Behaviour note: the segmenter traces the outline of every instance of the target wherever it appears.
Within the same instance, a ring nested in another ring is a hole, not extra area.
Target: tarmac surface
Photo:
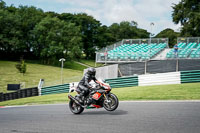
[[[102,108],[100,109],[85,109],[81,115],[75,115],[71,113],[68,107],[68,104],[40,105],[38,106],[26,106],[14,107],[0,108],[0,133],[200,133],[200,102],[190,101],[166,101],[146,101],[140,102],[134,101],[132,102],[120,102],[119,106],[115,112],[109,112]]]

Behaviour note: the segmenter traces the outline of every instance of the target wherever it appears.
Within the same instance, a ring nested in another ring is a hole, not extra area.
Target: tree
[[[83,48],[82,50],[86,56],[84,57],[87,58],[94,58],[95,56],[96,47],[98,47],[99,43],[99,28],[101,27],[101,23],[91,16],[90,16],[85,13],[72,14],[68,13],[64,13],[60,15],[57,17],[66,22],[70,22],[73,23],[77,26],[80,27],[80,31],[82,40]]]
[[[20,45],[20,52],[24,53],[28,53],[28,55],[32,52],[34,40],[32,32],[35,26],[41,21],[44,16],[43,11],[40,9],[35,8],[37,7],[30,6],[32,7],[24,6],[19,6],[19,7],[16,13],[19,17],[20,25],[20,35],[19,40],[21,40]]]
[[[181,36],[180,35],[180,33],[174,31],[174,30],[168,28],[162,31],[156,35],[156,38],[169,38],[169,46],[172,47],[173,47],[173,45],[177,43],[177,37]]]
[[[108,27],[109,29],[110,34],[111,33],[114,40],[115,42],[116,40],[116,42],[121,40],[121,38],[119,34],[119,31],[120,27],[118,23],[113,23],[112,25]]]
[[[114,38],[112,33],[110,32],[109,31],[108,27],[104,25],[98,28],[98,34],[96,36],[97,41],[96,44],[98,49],[100,49],[107,46],[112,44],[116,42],[115,38]]]
[[[20,30],[19,29],[20,22],[19,20],[19,16],[13,13],[14,12],[18,9],[11,7],[7,10],[8,9],[0,9],[0,43],[0,52],[1,56],[5,58],[5,57],[14,55],[14,54],[18,52],[18,48],[20,47],[21,42],[19,38],[19,37],[21,34]],[[13,12],[10,12],[11,11]]]
[[[6,5],[6,3],[2,0],[0,0],[0,9],[5,9]]]
[[[110,32],[112,33],[113,37],[116,41],[119,41],[123,39],[128,39],[143,38],[147,38],[149,37],[149,33],[146,31],[148,30],[140,29],[137,27],[137,23],[134,21],[129,22],[127,21],[123,21],[121,22],[119,23],[121,24],[113,23],[109,28]]]
[[[42,10],[32,6],[24,6],[14,7],[13,5],[9,6],[6,6],[6,3],[1,0],[0,1],[0,58],[6,59],[7,58],[12,59],[16,59],[22,56],[29,59],[43,59],[46,63],[50,63],[51,60],[56,60],[59,58],[64,56],[68,58],[66,59],[79,58],[84,54],[86,58],[95,58],[95,52],[97,48],[101,48],[114,43],[123,39],[127,39],[128,38],[132,39],[137,38],[146,38],[150,35],[146,30],[138,28],[135,21],[127,22],[129,21],[124,21],[118,24],[114,23],[108,27],[102,24],[97,20],[95,18],[84,13],[73,14],[69,13],[63,13],[61,14],[53,12],[43,12]]]
[[[57,18],[52,18],[48,16],[41,21],[41,22],[36,25],[33,32],[35,36],[35,44],[33,51],[38,55],[48,64],[50,64],[50,61],[53,62],[59,58],[62,57],[66,56],[67,59],[78,58],[80,58],[81,54],[81,49],[82,47],[81,42],[80,31],[79,27],[77,27],[72,23],[68,23]]]
[[[182,27],[181,30],[181,36],[185,36],[187,37],[191,36],[195,37],[196,36],[200,36],[200,5],[200,1],[198,0],[182,0],[177,4],[175,4],[172,6],[173,10],[172,16],[173,18],[173,22],[176,24],[180,23]]]
[[[81,32],[82,41],[83,45],[83,50],[86,55],[87,60],[89,58],[95,58],[96,45],[97,47],[98,45],[98,37],[97,39],[98,33],[98,29],[100,26],[102,24],[91,16],[86,15],[88,14],[82,13],[80,13],[75,15],[75,21],[74,23],[78,26],[80,26]]]
[[[13,7],[12,5],[10,6],[0,10],[0,26],[1,24],[0,31],[0,51],[1,55],[5,58],[13,57],[15,59],[22,55],[31,53],[33,41],[33,36],[31,33],[35,26],[43,17],[42,18],[43,11],[34,7],[20,6],[19,8]],[[29,54],[29,58],[31,57]]]

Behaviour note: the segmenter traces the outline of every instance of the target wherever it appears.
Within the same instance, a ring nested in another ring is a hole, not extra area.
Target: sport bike
[[[72,92],[74,91],[78,94],[74,97],[69,94],[68,97],[70,99],[69,103],[69,107],[72,113],[77,114],[83,113],[84,109],[100,108],[104,107],[107,111],[112,111],[116,110],[119,104],[119,102],[117,97],[115,94],[111,93],[111,88],[109,84],[102,80],[98,80],[97,83],[93,82],[92,86],[92,88],[89,88],[89,93],[87,96],[83,97],[82,98],[82,103],[79,102],[76,98],[79,93],[76,89],[77,88],[71,89],[70,88],[70,92]]]

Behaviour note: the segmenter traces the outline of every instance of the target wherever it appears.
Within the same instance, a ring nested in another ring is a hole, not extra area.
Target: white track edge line
[[[188,103],[193,102],[191,103],[198,102],[196,103],[200,102],[200,100],[141,100],[141,101],[139,100],[137,101],[118,101],[121,103]],[[23,105],[9,106],[1,106],[0,110],[1,109],[4,108],[8,108],[23,107],[32,107],[37,106],[35,107],[40,106],[44,106],[59,105],[66,105],[69,103],[63,103],[61,104],[47,104],[33,105]]]

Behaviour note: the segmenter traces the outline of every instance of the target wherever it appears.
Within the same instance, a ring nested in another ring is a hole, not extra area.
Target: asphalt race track
[[[193,101],[170,101],[166,102],[158,101],[143,102],[120,102],[118,109],[114,112],[108,112],[103,109],[94,109],[86,110],[80,115],[73,115],[70,111],[67,104],[51,105],[29,106],[22,107],[0,108],[0,133],[200,133],[200,101],[191,102]]]

